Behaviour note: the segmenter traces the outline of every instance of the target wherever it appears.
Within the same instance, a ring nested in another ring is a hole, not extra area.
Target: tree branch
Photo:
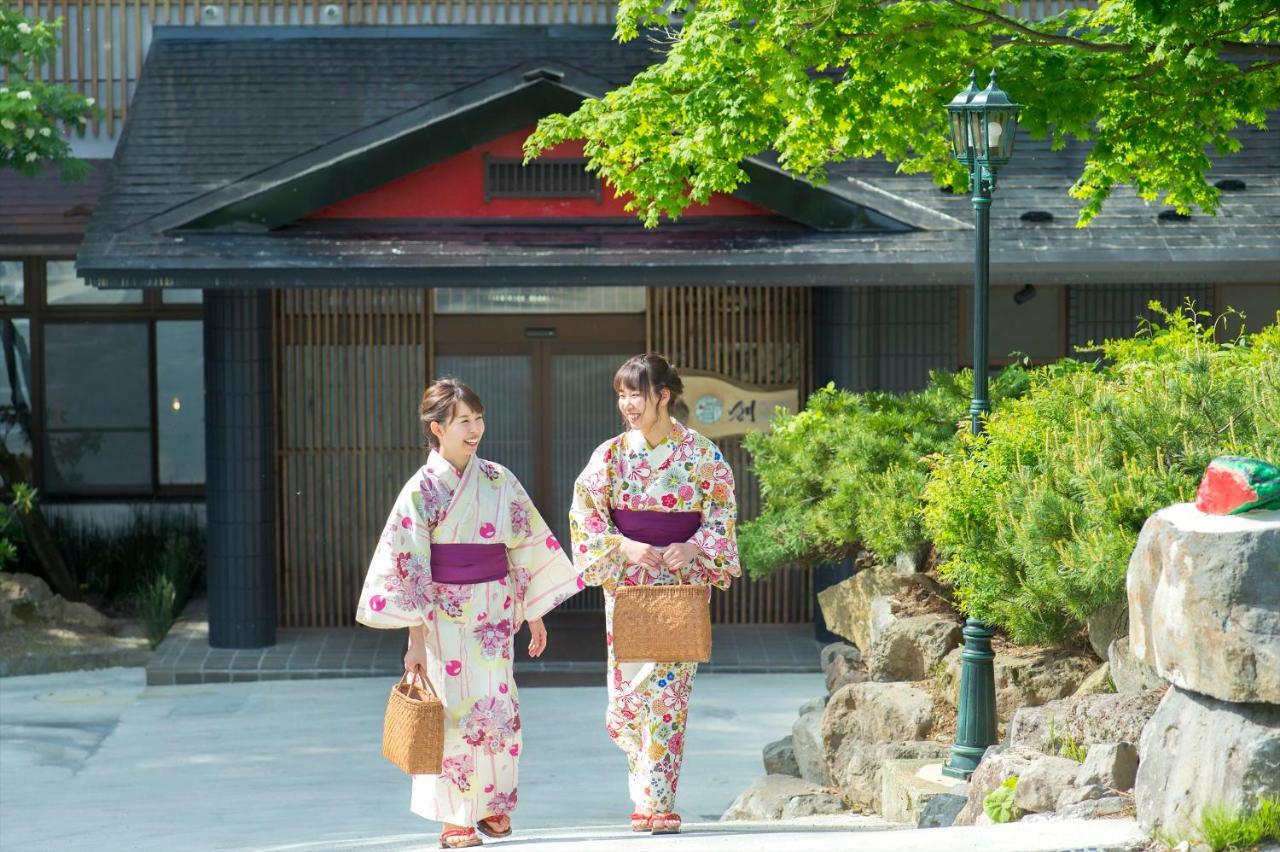
[[[980,16],[1004,28],[1047,44],[1056,44],[1074,47],[1091,52],[1108,53],[1128,53],[1134,49],[1133,45],[1089,41],[1070,36],[1039,31],[992,11],[969,5],[958,0],[943,0],[951,5]]]

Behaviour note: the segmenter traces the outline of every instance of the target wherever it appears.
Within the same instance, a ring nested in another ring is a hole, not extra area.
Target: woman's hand
[[[618,549],[628,564],[639,564],[649,568],[656,569],[660,568],[663,562],[663,552],[659,549],[643,543],[624,538]]]
[[[698,546],[689,542],[682,542],[670,545],[662,552],[663,561],[672,573],[678,573],[684,570],[700,552]]]
[[[413,672],[416,666],[421,666],[425,672],[428,664],[426,649],[427,628],[423,626],[409,628],[409,641],[407,650],[404,657],[405,672]]]
[[[528,624],[531,636],[529,647],[529,655],[533,658],[539,657],[545,650],[547,646],[547,631],[542,618],[528,620]]]

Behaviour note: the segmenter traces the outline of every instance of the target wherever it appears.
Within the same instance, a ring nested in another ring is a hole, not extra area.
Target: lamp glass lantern
[[[990,174],[1009,162],[1012,156],[1020,108],[996,83],[996,73],[992,71],[989,84],[984,90],[978,90],[972,73],[969,86],[957,95],[948,106],[953,156],[972,170],[978,165]]]

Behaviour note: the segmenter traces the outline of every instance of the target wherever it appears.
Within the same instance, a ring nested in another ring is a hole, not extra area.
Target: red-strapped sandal
[[[443,832],[440,837],[440,845],[442,849],[454,849],[469,848],[483,845],[474,828],[465,829],[450,829]]]
[[[653,834],[672,834],[679,833],[681,829],[681,817],[675,813],[654,813],[651,818],[651,830]]]
[[[478,821],[476,826],[479,832],[490,838],[499,839],[507,837],[512,834],[512,826],[510,818],[505,815],[498,815],[485,818]],[[505,820],[506,824],[504,830],[500,830],[494,826],[500,820]]]
[[[647,832],[651,830],[651,826],[652,814],[645,814],[637,812],[633,812],[630,816],[632,832]]]

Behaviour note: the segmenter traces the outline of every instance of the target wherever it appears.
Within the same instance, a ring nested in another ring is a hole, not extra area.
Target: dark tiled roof
[[[562,282],[617,281],[621,270],[651,281],[720,281],[785,283],[968,282],[971,262],[971,207],[965,197],[942,194],[927,177],[900,175],[880,160],[833,165],[829,189],[918,229],[904,234],[819,233],[785,226],[765,233],[735,230],[736,224],[684,222],[644,233],[635,225],[388,224],[359,238],[310,225],[257,234],[167,234],[152,225],[174,208],[482,80],[540,61],[553,62],[614,85],[623,83],[656,58],[650,43],[614,44],[607,28],[397,28],[384,30],[288,29],[163,31],[153,44],[115,158],[112,175],[80,253],[80,265],[95,278],[122,286],[199,273],[207,287],[243,284],[451,282],[510,283],[550,275]],[[1022,137],[1014,163],[1002,174],[993,209],[993,281],[1276,280],[1280,254],[1280,141],[1275,134],[1247,131],[1244,150],[1219,162],[1212,178],[1243,178],[1247,191],[1226,194],[1218,218],[1197,214],[1187,221],[1165,221],[1127,190],[1120,190],[1092,226],[1075,229],[1077,203],[1066,195],[1084,154],[1080,144],[1059,152]],[[1054,213],[1051,223],[1026,223],[1019,217],[1030,209]]]

